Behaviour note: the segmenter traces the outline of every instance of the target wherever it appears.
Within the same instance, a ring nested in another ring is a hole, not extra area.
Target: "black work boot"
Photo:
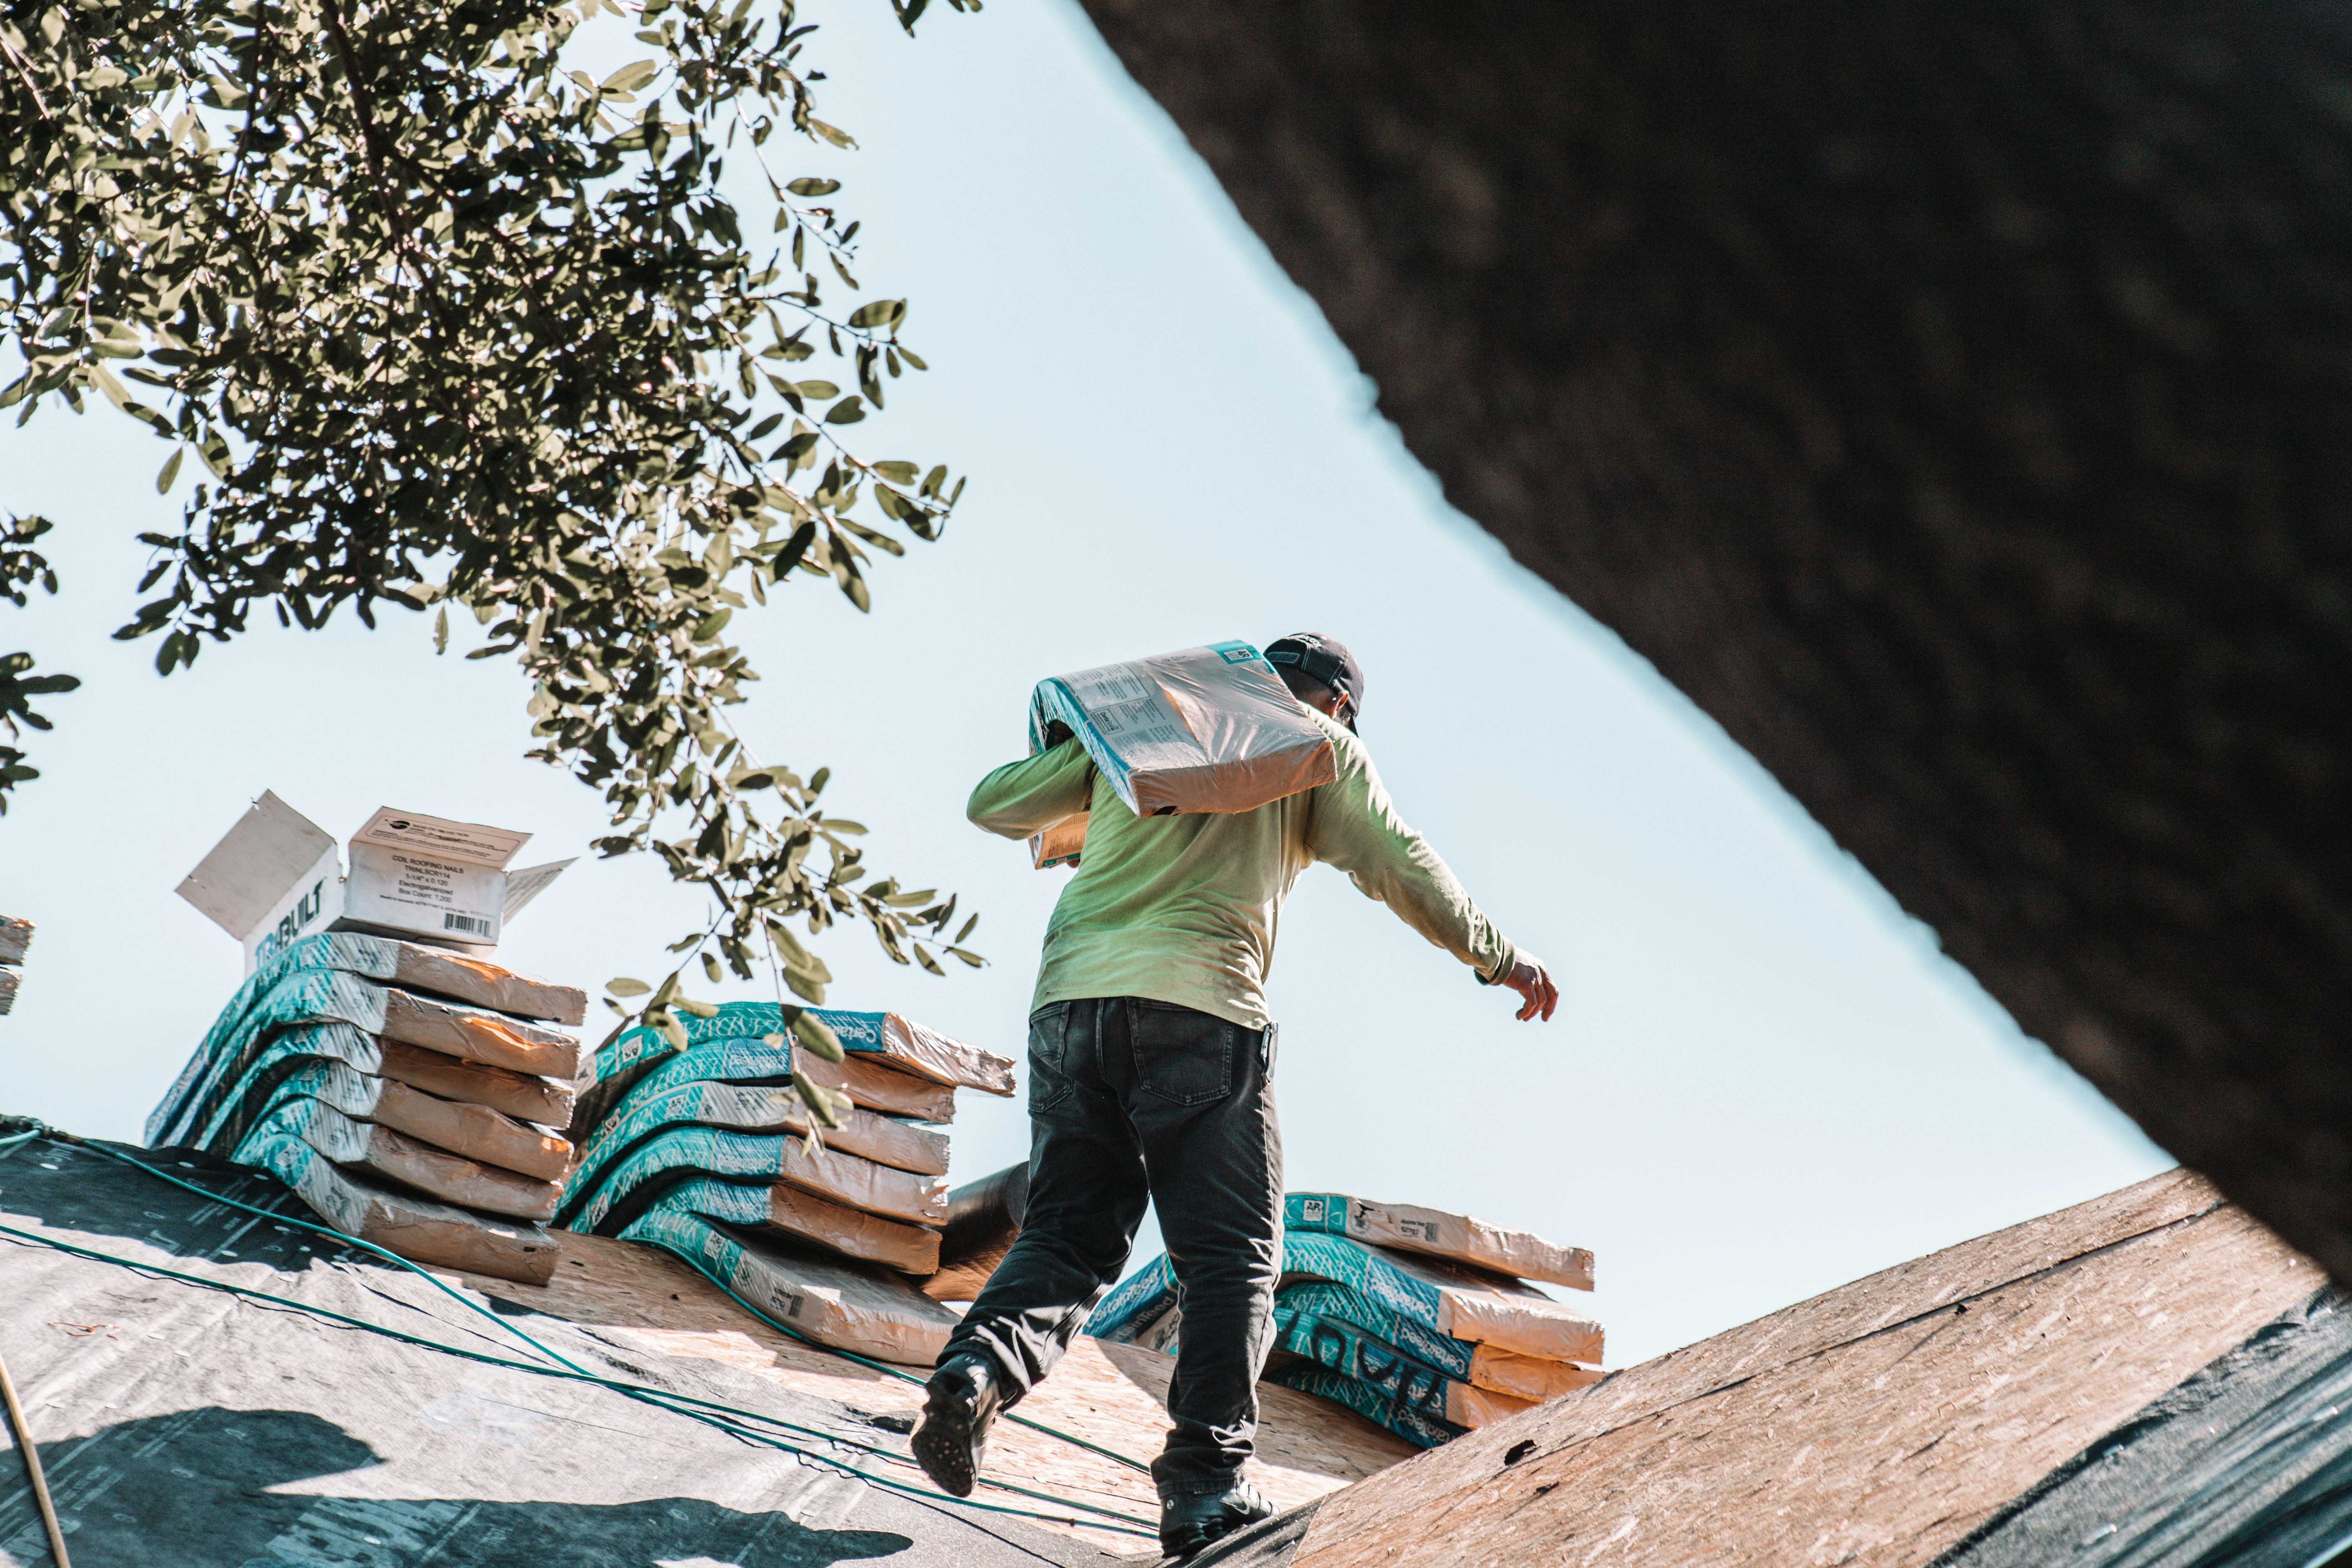
[[[1275,1506],[1248,1481],[1237,1477],[1230,1488],[1222,1491],[1163,1493],[1160,1503],[1160,1538],[1163,1552],[1175,1559],[1192,1556],[1222,1538],[1274,1516]]]
[[[923,1418],[911,1437],[912,1453],[932,1481],[953,1496],[967,1497],[972,1492],[979,1475],[987,1431],[1003,1404],[994,1364],[986,1355],[961,1354],[951,1358],[937,1369],[928,1383]]]

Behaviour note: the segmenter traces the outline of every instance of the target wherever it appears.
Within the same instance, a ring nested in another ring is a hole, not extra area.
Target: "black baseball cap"
[[[1364,677],[1361,666],[1343,643],[1326,635],[1296,634],[1277,639],[1264,649],[1265,658],[1278,668],[1290,668],[1332,689],[1349,702],[1347,727],[1354,733],[1363,707]]]

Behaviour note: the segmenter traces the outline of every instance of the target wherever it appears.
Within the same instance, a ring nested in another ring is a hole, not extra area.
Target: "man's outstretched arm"
[[[1029,758],[1001,767],[988,774],[974,790],[968,804],[968,820],[987,831],[1013,839],[1027,838],[1088,809],[1093,776],[1092,761],[1077,740],[1070,739]]]
[[[1318,789],[1308,825],[1307,847],[1314,858],[1347,873],[1361,892],[1388,905],[1408,925],[1470,966],[1482,984],[1507,985],[1524,998],[1517,1017],[1550,1019],[1559,1003],[1559,989],[1539,960],[1518,952],[1477,907],[1435,851],[1400,818],[1360,741],[1332,724],[1339,777]]]

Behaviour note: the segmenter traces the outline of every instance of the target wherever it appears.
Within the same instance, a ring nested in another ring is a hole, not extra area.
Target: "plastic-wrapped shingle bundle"
[[[1275,1340],[1266,1379],[1335,1401],[1426,1447],[1599,1380],[1604,1332],[1599,1323],[1547,1296],[1528,1280],[1591,1289],[1591,1255],[1470,1218],[1412,1206],[1374,1204],[1339,1194],[1290,1194],[1286,1198],[1283,1273],[1276,1293]],[[1163,1255],[1113,1289],[1091,1316],[1087,1333],[1173,1352],[1181,1339],[1181,1308],[1172,1263]]]
[[[371,934],[338,931],[299,939],[261,965],[235,994],[146,1124],[150,1146],[191,1146],[275,1172],[338,1226],[415,1260],[541,1283],[553,1269],[555,1246],[541,1225],[553,1216],[574,1152],[561,1130],[571,1119],[586,1052],[567,1027],[583,1020],[586,995],[457,952]]]
[[[600,1048],[587,1068],[571,1129],[580,1153],[554,1214],[566,1228],[646,1242],[680,1254],[771,1314],[819,1342],[908,1364],[930,1361],[956,1319],[917,1283],[940,1273],[942,1233],[950,1216],[948,1123],[959,1088],[1010,1096],[1013,1064],[891,1014],[730,1003],[705,1017],[680,1017],[683,1042],[648,1028],[632,1029]],[[835,1092],[838,1127],[818,1124],[793,1083],[795,1074]],[[804,1014],[843,1047],[838,1063],[791,1043]]]

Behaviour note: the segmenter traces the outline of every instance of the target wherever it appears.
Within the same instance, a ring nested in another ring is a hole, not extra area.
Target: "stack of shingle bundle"
[[[1467,1217],[1409,1205],[1376,1204],[1341,1194],[1293,1193],[1286,1196],[1283,1273],[1276,1296],[1275,1342],[1267,1380],[1334,1400],[1424,1447],[1599,1380],[1604,1334],[1599,1323],[1533,1289],[1528,1279],[1591,1289],[1592,1255]],[[1181,1317],[1173,1267],[1164,1255],[1118,1286],[1097,1309],[1085,1331],[1097,1337],[1174,1352],[1181,1337]]]
[[[236,992],[146,1124],[149,1145],[194,1147],[274,1172],[334,1226],[416,1260],[538,1283],[552,1274],[557,1248],[541,1223],[553,1217],[575,1151],[559,1130],[571,1121],[584,1054],[577,1037],[551,1024],[579,1025],[586,995],[454,951],[370,934],[337,931],[298,940],[258,968]]]
[[[632,1029],[598,1050],[589,1067],[571,1130],[581,1151],[555,1217],[571,1229],[648,1242],[684,1256],[764,1310],[822,1342],[905,1363],[929,1363],[956,1319],[912,1283],[940,1272],[941,1231],[950,1218],[949,1139],[938,1128],[952,1120],[959,1087],[1008,1097],[1013,1092],[1013,1063],[893,1015],[734,1002],[704,1017],[680,1017],[684,1044],[649,1028]],[[839,1127],[817,1126],[793,1081],[795,1073],[834,1095]],[[806,1019],[821,1023],[843,1049],[837,1063],[792,1043]]]
[[[19,978],[17,967],[23,964],[35,930],[31,921],[17,918],[0,917],[0,1016],[11,1011],[18,989]]]

